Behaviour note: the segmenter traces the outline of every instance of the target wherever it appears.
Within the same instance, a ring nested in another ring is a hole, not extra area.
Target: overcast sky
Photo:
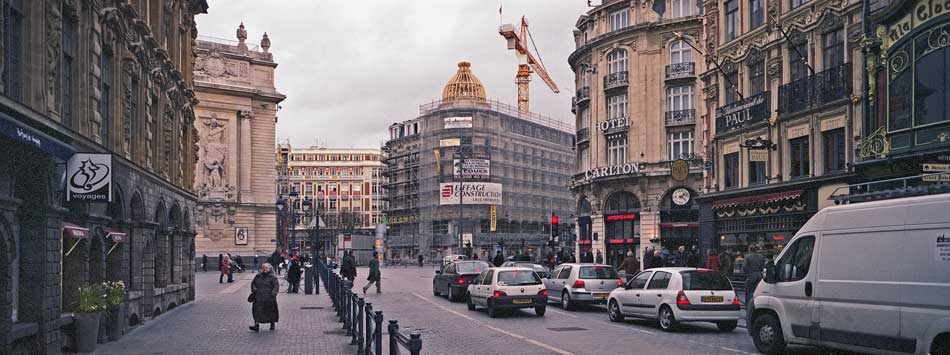
[[[472,61],[472,70],[482,81],[488,97],[517,106],[515,81],[517,59],[498,32],[499,6],[503,6],[503,22],[518,24],[522,15],[527,16],[530,29],[547,69],[561,90],[555,95],[535,74],[531,83],[531,110],[564,122],[572,122],[570,105],[574,90],[573,77],[566,60],[574,48],[572,32],[577,19],[587,8],[585,0],[375,0],[369,1],[331,0],[209,0],[209,13],[197,16],[199,35],[234,39],[238,23],[244,22],[250,43],[258,43],[266,31],[272,42],[271,50],[277,63],[276,88],[287,96],[278,114],[277,137],[279,141],[287,139],[295,146],[324,145],[330,147],[379,147],[387,138],[389,124],[418,117],[418,105],[440,99],[445,82],[456,72],[458,60]]]

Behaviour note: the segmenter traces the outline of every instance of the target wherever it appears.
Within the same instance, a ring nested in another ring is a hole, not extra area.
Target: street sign
[[[926,172],[950,172],[950,164],[938,163],[926,163],[924,164],[923,165],[923,171]]]
[[[490,208],[490,232],[495,232],[497,228],[497,210],[496,205],[491,205]]]

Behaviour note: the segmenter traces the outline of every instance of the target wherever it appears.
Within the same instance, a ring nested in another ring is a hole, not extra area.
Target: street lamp
[[[278,214],[278,228],[277,243],[278,248],[282,250],[285,246],[284,238],[284,234],[283,232],[285,227],[284,218],[284,212],[287,203],[283,196],[278,196],[276,203]]]
[[[302,209],[302,217],[305,217],[301,220],[303,221],[307,221],[311,209],[312,203],[312,199],[308,196],[306,196],[303,201],[301,211]],[[296,233],[294,233],[293,238],[293,243],[296,247],[297,243],[296,238]]]

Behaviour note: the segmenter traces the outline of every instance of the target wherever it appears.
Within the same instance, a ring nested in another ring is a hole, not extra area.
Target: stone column
[[[252,128],[251,121],[254,115],[253,111],[249,110],[241,110],[238,114],[239,121],[237,127],[239,134],[240,160],[241,164],[239,168],[239,188],[240,192],[239,197],[239,201],[246,203],[254,203],[255,199],[253,194],[251,181],[251,174],[253,169],[252,154],[251,150],[252,146],[251,138]]]

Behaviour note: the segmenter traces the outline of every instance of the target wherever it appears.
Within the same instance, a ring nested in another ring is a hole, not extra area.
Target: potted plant
[[[82,353],[89,353],[95,350],[97,342],[99,330],[99,325],[101,312],[105,310],[106,305],[105,300],[105,296],[100,285],[90,285],[92,286],[79,288],[79,303],[77,311],[74,317],[76,334],[76,351]]]
[[[122,281],[110,281],[102,283],[102,287],[104,293],[107,310],[106,327],[108,331],[108,337],[109,341],[113,341],[117,340],[122,336],[123,326],[125,319],[125,310],[122,303],[124,299],[126,287]]]

